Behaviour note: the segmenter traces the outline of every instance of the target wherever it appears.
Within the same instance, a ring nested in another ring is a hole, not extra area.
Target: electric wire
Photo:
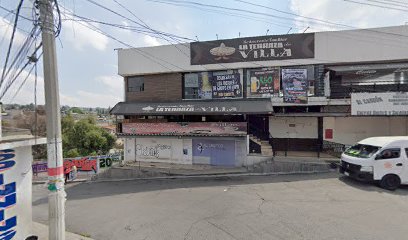
[[[15,16],[15,18],[12,33],[9,44],[8,48],[4,65],[2,71],[2,73],[0,81],[0,87],[1,87],[4,81],[4,77],[5,71],[7,68],[7,66],[11,51],[13,45],[14,39],[15,34],[18,21],[19,17],[19,13],[22,6],[24,0],[20,0],[19,4],[18,4]]]

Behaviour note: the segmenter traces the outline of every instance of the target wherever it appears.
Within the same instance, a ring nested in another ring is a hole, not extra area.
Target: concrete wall
[[[269,117],[269,131],[273,138],[299,138],[314,139],[318,138],[318,121],[317,117]]]
[[[118,49],[118,60],[119,74],[123,76],[139,75],[155,73],[218,70],[228,68],[232,69],[249,68],[258,68],[261,66],[282,66],[327,63],[327,64],[338,63],[348,63],[364,61],[375,61],[404,60],[408,59],[408,43],[407,38],[400,37],[403,35],[408,35],[408,26],[399,26],[395,27],[387,27],[383,28],[325,32],[319,32],[315,34],[315,58],[309,59],[297,59],[270,61],[247,62],[200,65],[190,66],[190,48],[189,44],[178,44],[176,49],[174,45],[140,48],[138,50],[132,49]],[[153,60],[145,57],[146,53],[154,56]],[[138,51],[143,51],[143,55]],[[184,53],[180,52],[181,49]]]
[[[323,134],[326,129],[333,129],[333,139],[326,139],[325,133],[324,136],[324,140],[348,145],[352,145],[361,140],[368,137],[381,136],[401,136],[408,135],[408,117],[325,117],[323,123]]]
[[[236,166],[246,166],[247,164],[247,140],[245,139],[241,140],[236,140],[235,143],[235,150],[236,162]]]
[[[140,92],[127,92],[127,85],[125,88],[125,101],[174,101],[182,99],[182,74],[176,73],[172,73],[170,74],[159,74],[144,76],[144,91]]]
[[[134,138],[128,137],[130,138],[124,138],[124,158],[125,162],[135,161],[156,162],[184,164],[211,164],[211,157],[205,157],[193,156],[193,147],[198,147],[193,145],[193,139],[182,139],[171,137],[155,137],[157,138],[149,137],[148,138],[142,137]],[[235,158],[234,162],[235,166],[244,166],[247,162],[247,143],[245,138],[240,139],[228,138],[227,139],[223,138],[219,139],[216,140],[229,141],[234,141],[235,147]],[[217,142],[214,138],[198,138],[204,141],[212,141]]]
[[[160,138],[125,138],[125,161],[131,161],[160,162],[169,163],[188,164],[192,164],[192,159],[191,140],[186,139],[170,138]],[[187,151],[183,151],[184,148]]]

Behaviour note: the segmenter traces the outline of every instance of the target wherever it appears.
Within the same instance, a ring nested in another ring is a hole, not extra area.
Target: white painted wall
[[[186,154],[183,152],[183,160],[186,164],[192,164],[193,159],[192,152],[192,139],[184,139],[182,140],[183,146],[183,150],[184,152],[185,151],[188,153]]]
[[[190,53],[189,44],[178,44],[176,49],[175,45],[170,45],[132,49],[118,49],[118,73],[123,76],[173,72],[217,70],[228,68],[232,69],[249,68],[258,68],[261,66],[278,66],[299,65],[324,63],[328,64],[333,63],[342,63],[366,61],[408,60],[408,42],[406,38],[401,38],[401,35],[408,35],[408,26],[396,26],[383,28],[324,32],[319,32],[315,34],[315,58],[309,59],[297,59],[270,61],[247,62],[200,65],[190,65]],[[154,56],[153,60],[145,57],[146,54]],[[180,53],[179,49],[182,49],[184,53]]]
[[[401,136],[408,135],[408,117],[325,117],[323,121],[323,134],[325,131],[325,129],[333,129],[333,139],[324,139],[328,141],[350,145],[354,144],[359,141],[365,138],[377,136]]]
[[[15,193],[9,193],[8,196],[15,194],[16,198],[16,204],[6,207],[0,209],[4,212],[4,223],[16,216],[17,226],[10,229],[5,229],[5,231],[0,231],[0,234],[4,234],[8,230],[15,230],[17,234],[11,239],[26,239],[27,237],[32,235],[32,170],[31,166],[33,158],[32,157],[31,146],[26,146],[24,147],[20,147],[14,148],[14,157],[7,159],[1,157],[5,162],[14,161],[14,165],[7,169],[2,169],[3,181],[2,188],[5,189],[7,184],[15,183],[16,187]],[[1,202],[5,202],[4,197]],[[5,227],[6,223],[2,226]]]
[[[191,139],[184,139],[172,138],[159,137],[155,138],[125,138],[125,161],[133,161],[158,162],[170,163],[185,164],[192,164],[192,143]],[[183,149],[188,150],[186,155],[183,153]],[[135,155],[135,150],[136,152],[136,158]]]
[[[135,138],[124,138],[124,162],[136,161],[135,160]]]
[[[236,166],[245,166],[247,163],[247,140],[245,139],[241,140],[235,140],[235,156]]]
[[[314,139],[318,138],[318,117],[269,117],[269,131],[273,138],[301,138]],[[291,127],[292,124],[295,127]]]

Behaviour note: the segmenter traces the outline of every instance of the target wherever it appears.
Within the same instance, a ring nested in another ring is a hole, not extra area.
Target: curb
[[[135,181],[139,180],[143,181],[150,180],[160,180],[183,179],[211,179],[233,177],[262,176],[268,176],[291,175],[304,175],[326,173],[335,172],[333,171],[309,171],[307,172],[286,172],[264,173],[251,173],[229,174],[222,174],[200,175],[191,175],[177,176],[155,177],[136,178],[116,179],[102,179],[90,181],[85,181],[88,183],[114,182],[129,181]]]
[[[38,180],[34,181],[33,179],[32,184],[35,185],[45,184],[49,181],[47,180]],[[68,184],[73,183],[78,183],[90,181],[92,180],[84,179],[78,179],[80,180],[76,180],[68,182]],[[67,185],[66,183],[65,185]]]

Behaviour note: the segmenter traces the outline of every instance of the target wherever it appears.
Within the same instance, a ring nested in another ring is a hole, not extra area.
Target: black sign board
[[[185,100],[177,102],[122,102],[117,104],[111,111],[112,114],[117,115],[182,115],[220,115],[229,114],[260,113],[264,114],[273,112],[273,108],[270,99],[242,100],[234,100],[218,99],[215,101],[205,101]]]
[[[240,80],[240,74],[236,73],[234,74],[228,74],[213,76],[212,79],[212,98],[233,98],[242,97],[242,88]]]
[[[244,62],[257,61],[279,60],[290,59],[295,59],[314,58],[314,33],[308,33],[304,34],[299,34],[279,35],[231,39],[201,42],[193,42],[190,44],[191,58],[191,65],[211,64],[222,63]]]

